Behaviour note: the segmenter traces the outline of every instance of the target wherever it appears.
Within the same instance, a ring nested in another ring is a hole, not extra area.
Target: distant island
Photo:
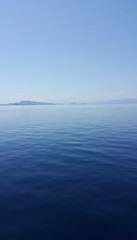
[[[88,105],[86,104],[90,105],[94,104],[92,105],[105,104],[137,104],[137,99],[115,99],[117,100],[112,100],[100,101],[96,101],[88,103],[85,103],[81,102],[83,103],[71,102],[70,105]]]
[[[97,103],[101,104],[136,104],[137,103],[137,99],[120,99],[116,100],[111,100],[99,102]]]
[[[26,106],[31,105],[57,105],[54,103],[44,102],[30,101],[19,101],[21,102],[12,103],[4,104],[0,104],[2,106],[25,106],[28,105]]]
[[[45,105],[63,105],[61,104],[66,105],[93,105],[110,104],[137,104],[137,99],[120,99],[118,100],[113,100],[101,101],[87,102],[89,103],[83,102],[75,102],[60,104],[62,103],[57,103],[45,102],[31,101],[27,100],[27,101],[25,100],[24,102],[24,100],[19,102],[11,103],[4,104],[0,104],[0,106],[24,106]]]

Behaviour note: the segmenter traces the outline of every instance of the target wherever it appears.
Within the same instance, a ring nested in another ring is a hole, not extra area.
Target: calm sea
[[[1,106],[0,109],[0,240],[89,240],[93,239],[118,240],[124,239],[137,240],[137,105],[102,105],[90,106],[85,105],[81,106]]]

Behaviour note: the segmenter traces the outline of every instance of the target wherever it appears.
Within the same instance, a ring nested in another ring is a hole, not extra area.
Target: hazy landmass
[[[137,103],[137,99],[121,99],[117,100],[111,100],[99,102],[97,103],[104,104],[133,104]]]
[[[96,104],[137,104],[137,99],[121,99],[119,100],[115,100],[101,101],[97,101],[85,103],[86,102],[82,103],[84,102],[79,103],[81,102],[72,102],[68,104],[66,104],[64,103],[63,105],[86,105],[89,104],[87,105],[91,104],[89,105]],[[62,105],[61,102],[60,104],[48,102],[44,102],[30,101],[19,101],[21,102],[10,103],[4,104],[0,104],[0,106],[22,106],[37,105]]]
[[[27,105],[55,105],[55,103],[44,102],[30,101],[22,101],[18,102],[5,104],[0,104],[1,105],[6,105],[10,106],[8,105],[15,106],[13,105],[19,106],[17,105],[21,106],[20,105],[22,106]]]
[[[84,105],[89,103],[87,103],[83,102],[85,103],[81,102],[79,103],[75,102],[71,102],[70,105]]]
[[[87,105],[92,104],[136,104],[137,103],[137,99],[121,99],[117,100],[113,100],[101,101],[96,101],[88,103],[81,103],[73,102],[69,104],[71,105],[82,105],[89,104]]]

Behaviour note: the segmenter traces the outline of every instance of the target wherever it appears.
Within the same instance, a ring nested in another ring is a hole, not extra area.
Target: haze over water
[[[137,141],[137,105],[105,105],[61,106],[10,106],[0,107],[0,229],[0,240],[25,240],[29,239],[64,240],[76,239],[80,240],[103,239],[137,239],[137,149],[136,145]]]

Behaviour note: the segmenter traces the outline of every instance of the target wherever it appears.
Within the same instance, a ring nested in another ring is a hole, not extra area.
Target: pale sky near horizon
[[[68,0],[0,0],[0,103],[13,102],[23,100],[27,100],[61,102],[71,102],[75,101],[84,102],[89,102],[99,100],[103,100],[129,98],[137,98],[137,0]]]

